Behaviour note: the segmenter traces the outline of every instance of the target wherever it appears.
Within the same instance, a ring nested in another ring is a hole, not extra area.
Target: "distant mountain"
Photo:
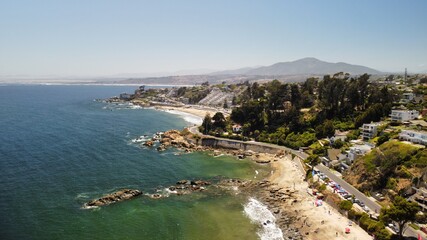
[[[381,72],[371,68],[359,65],[354,65],[346,63],[340,62],[336,63],[332,63],[319,60],[315,58],[305,58],[290,62],[282,62],[278,63],[268,66],[259,67],[255,68],[245,68],[234,70],[225,71],[213,73],[214,75],[219,74],[231,74],[254,75],[261,75],[265,76],[272,75],[316,75],[333,74],[339,72],[344,72],[356,75],[367,73],[370,74],[381,74]]]

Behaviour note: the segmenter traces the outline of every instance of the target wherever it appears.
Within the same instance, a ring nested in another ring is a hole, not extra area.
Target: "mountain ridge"
[[[339,72],[346,72],[355,75],[367,73],[370,74],[380,74],[383,72],[365,66],[359,65],[350,64],[343,62],[339,62],[335,63],[323,61],[313,57],[306,57],[298,60],[285,62],[279,62],[268,66],[264,66],[252,68],[241,68],[239,69],[222,71],[211,73],[211,75],[233,74],[252,75],[296,75],[319,74],[333,74]]]

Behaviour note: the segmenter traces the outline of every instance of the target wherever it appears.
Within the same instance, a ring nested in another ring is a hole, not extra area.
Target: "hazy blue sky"
[[[16,74],[39,75],[51,74],[62,75],[107,75],[121,73],[140,73],[174,71],[186,69],[230,69],[249,66],[268,65],[282,61],[291,61],[305,57],[313,57],[332,62],[340,61],[367,66],[386,71],[403,71],[404,66],[410,71],[427,70],[427,0],[353,0],[273,1],[227,0],[221,1],[183,0],[157,1],[59,0],[0,0],[0,75]]]

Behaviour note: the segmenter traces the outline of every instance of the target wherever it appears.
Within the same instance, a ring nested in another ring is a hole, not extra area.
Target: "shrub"
[[[380,240],[389,240],[391,239],[391,235],[388,230],[386,230],[385,228],[380,230],[374,233],[375,237],[375,239]]]
[[[389,189],[395,190],[395,189],[397,185],[397,180],[394,178],[389,178],[387,181],[386,188]]]
[[[339,206],[341,210],[349,211],[352,208],[353,204],[351,201],[347,200],[344,200],[340,202]]]

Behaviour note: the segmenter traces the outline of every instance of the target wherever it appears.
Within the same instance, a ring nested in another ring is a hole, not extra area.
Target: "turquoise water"
[[[257,228],[244,214],[242,204],[248,199],[244,196],[233,197],[227,194],[215,194],[205,193],[171,197],[158,200],[142,197],[93,210],[82,210],[81,205],[85,202],[122,188],[136,188],[148,193],[170,185],[181,179],[208,179],[215,176],[254,178],[256,169],[262,174],[269,171],[249,161],[239,161],[230,157],[214,158],[205,153],[175,155],[176,151],[172,149],[159,153],[154,149],[147,149],[130,141],[137,136],[172,129],[180,129],[189,124],[178,116],[149,109],[131,109],[119,106],[112,109],[107,105],[93,100],[133,91],[135,87],[87,86],[49,86],[28,85],[24,86],[0,86],[0,165],[2,172],[0,176],[1,185],[0,204],[0,239],[256,239]]]

